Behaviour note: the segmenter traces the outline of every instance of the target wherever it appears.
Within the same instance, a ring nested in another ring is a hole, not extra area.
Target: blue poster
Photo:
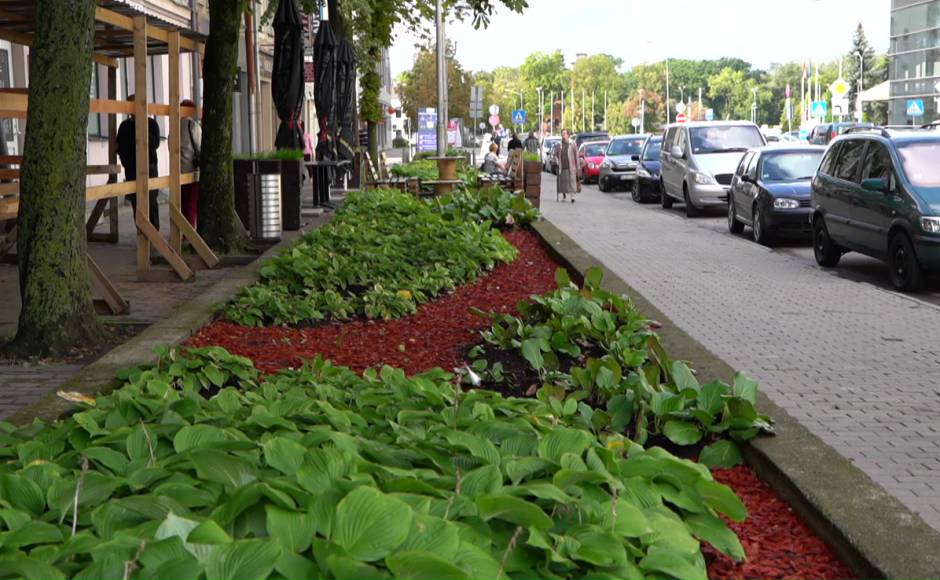
[[[417,152],[436,152],[437,148],[437,112],[435,108],[423,108],[418,110]]]

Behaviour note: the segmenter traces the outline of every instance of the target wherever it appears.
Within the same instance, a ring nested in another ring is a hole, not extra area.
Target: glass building
[[[935,121],[938,117],[938,101],[940,93],[937,86],[940,82],[940,0],[892,0],[889,56],[890,60],[889,70],[890,90],[889,125],[920,124]],[[925,113],[922,118],[913,119],[907,115],[907,102],[914,99],[923,99]]]

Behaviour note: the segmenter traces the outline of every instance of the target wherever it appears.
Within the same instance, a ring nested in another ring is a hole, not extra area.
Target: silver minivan
[[[764,146],[766,142],[755,123],[741,121],[718,121],[714,122],[697,122],[666,125],[661,157],[662,207],[669,209],[675,201],[684,202],[686,215],[690,217],[697,216],[703,208],[727,204],[729,191],[733,175],[744,153],[752,148]]]

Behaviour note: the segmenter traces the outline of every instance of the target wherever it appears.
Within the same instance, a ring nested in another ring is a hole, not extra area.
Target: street
[[[576,203],[555,203],[555,177],[543,173],[542,214],[622,278],[714,354],[761,382],[761,389],[799,421],[850,460],[934,527],[940,529],[940,322],[940,286],[933,281],[925,294],[905,295],[892,291],[884,264],[855,254],[847,254],[836,270],[819,269],[809,246],[788,244],[772,249],[752,242],[749,229],[737,236],[728,233],[725,214],[717,209],[700,218],[686,219],[680,205],[665,211],[657,204],[636,205],[627,193],[603,194],[594,186],[585,186]]]

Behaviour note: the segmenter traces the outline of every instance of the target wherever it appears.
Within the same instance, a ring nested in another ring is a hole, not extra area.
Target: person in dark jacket
[[[135,120],[133,116],[129,116],[120,124],[116,139],[118,156],[125,171],[125,181],[136,181],[136,135]],[[158,165],[157,150],[160,144],[161,135],[159,125],[151,116],[148,120],[149,177],[153,178],[158,176]],[[158,199],[159,190],[149,190],[149,219],[152,225],[159,231],[160,223]],[[131,202],[136,217],[137,205],[136,194],[131,194],[126,196]],[[131,94],[127,100],[133,102],[135,97]]]
[[[523,145],[517,134],[514,131],[509,142],[508,141],[507,150],[511,151],[519,149],[523,149]]]

